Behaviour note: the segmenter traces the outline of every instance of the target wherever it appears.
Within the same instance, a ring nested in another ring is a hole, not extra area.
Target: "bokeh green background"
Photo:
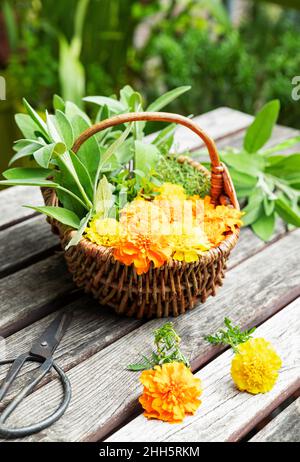
[[[146,100],[150,100],[166,90],[182,85],[192,84],[192,90],[174,103],[170,110],[186,114],[200,114],[224,104],[253,114],[265,101],[279,97],[282,106],[280,122],[300,129],[300,103],[292,100],[292,78],[300,72],[300,1],[295,0],[270,2],[234,0],[67,0],[2,0],[0,6],[0,75],[5,77],[7,88],[7,101],[0,101],[0,173],[5,168],[12,153],[12,142],[19,136],[14,123],[13,114],[22,111],[22,97],[26,97],[37,109],[51,108],[53,93],[80,102],[82,96],[100,94],[109,96],[117,92],[124,84],[129,83],[143,93]]]

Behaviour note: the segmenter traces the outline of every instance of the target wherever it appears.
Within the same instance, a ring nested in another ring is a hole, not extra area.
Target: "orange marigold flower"
[[[113,255],[114,255],[115,259],[127,265],[134,264],[138,275],[145,273],[149,270],[151,262],[153,262],[155,268],[161,267],[171,256],[172,250],[164,236],[156,235],[149,235],[138,233],[131,233],[124,236],[115,247]]]
[[[203,224],[204,230],[210,242],[213,246],[217,246],[225,239],[227,234],[234,231],[242,225],[241,217],[243,213],[234,208],[223,205],[214,206],[209,196],[207,196],[203,199],[200,199],[199,196],[192,196],[193,206],[193,212],[195,220],[197,224]]]
[[[160,366],[155,366],[153,370],[147,370],[142,372],[140,380],[144,387],[143,393],[139,400],[145,411],[144,415],[148,418],[158,419],[172,423],[181,423],[186,415],[194,415],[201,403],[199,399],[202,392],[201,385],[201,380],[193,375],[190,369],[182,363],[178,362],[171,363],[166,363]]]
[[[134,264],[137,274],[142,274],[148,271],[152,261],[155,268],[162,266],[171,256],[172,251],[165,234],[163,230],[167,223],[164,213],[160,208],[153,203],[139,198],[126,206],[122,211],[120,221],[125,233],[117,244],[114,249],[114,257],[118,260],[126,265]]]

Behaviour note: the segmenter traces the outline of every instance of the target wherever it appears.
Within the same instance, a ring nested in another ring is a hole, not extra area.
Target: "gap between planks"
[[[300,397],[299,397],[285,409],[281,412],[273,419],[261,430],[253,437],[248,442],[300,442]]]
[[[233,354],[231,350],[224,353],[196,374],[202,380],[203,386],[202,403],[195,416],[187,417],[183,423],[174,425],[153,420],[149,421],[141,415],[122,428],[105,441],[110,442],[140,441],[155,442],[231,442],[238,441],[300,386],[300,358],[299,351],[300,335],[300,297],[287,307],[259,327],[253,336],[266,338],[274,345],[283,362],[278,379],[273,389],[265,394],[252,395],[245,392],[239,392],[234,385],[230,376],[230,365]]]
[[[230,271],[226,282],[216,298],[211,298],[201,307],[173,320],[175,328],[183,340],[183,351],[192,361],[194,371],[225,349],[212,347],[203,340],[204,335],[218,329],[222,324],[225,316],[230,317],[234,323],[240,324],[243,329],[260,323],[271,316],[300,295],[299,279],[300,273],[297,256],[300,249],[300,231],[295,231]],[[145,349],[145,354],[149,353],[152,340],[152,331],[161,325],[162,320],[153,320],[139,327],[71,369],[68,374],[73,387],[73,399],[69,408],[64,417],[50,428],[37,435],[24,439],[28,441],[96,441],[113,431],[139,409],[137,399],[141,391],[137,375],[124,369],[126,365],[137,358],[139,349]],[[21,405],[19,412],[11,417],[12,424],[17,425],[37,421],[52,410],[59,400],[59,395],[56,380],[35,392]],[[44,402],[45,406],[40,407],[40,402]],[[285,279],[282,275],[284,270]]]

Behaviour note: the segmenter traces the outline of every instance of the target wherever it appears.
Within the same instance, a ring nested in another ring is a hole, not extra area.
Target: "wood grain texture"
[[[203,386],[202,403],[195,416],[186,418],[183,423],[174,425],[153,420],[149,421],[141,415],[112,435],[107,441],[112,442],[138,441],[157,442],[198,442],[237,441],[250,430],[265,416],[300,386],[300,352],[299,348],[300,336],[300,298],[258,328],[254,336],[265,338],[272,342],[281,358],[283,363],[278,380],[273,389],[265,394],[254,395],[244,392],[239,392],[233,383],[230,376],[230,366],[233,355],[231,350],[227,351],[198,372],[196,376],[201,378]]]
[[[251,439],[250,442],[300,442],[300,398],[298,398],[277,416]]]
[[[39,188],[35,187],[18,186],[10,188],[0,191],[0,229],[14,224],[33,215],[33,211],[34,210],[22,207],[22,205],[31,205],[35,206],[42,205],[43,201]]]
[[[58,299],[71,291],[75,287],[65,265],[62,253],[60,253],[35,264],[30,267],[3,278],[0,281],[0,336],[6,336],[28,325],[48,313],[55,310]]]
[[[259,324],[295,298],[300,295],[300,268],[298,262],[298,256],[300,249],[300,231],[295,231],[231,270],[223,287],[219,292],[216,298],[212,298],[200,307],[174,320],[174,326],[183,340],[183,351],[192,361],[193,371],[204,365],[223,349],[210,346],[203,338],[207,333],[217,330],[222,324],[226,315],[244,328]],[[63,418],[46,431],[27,439],[37,441],[96,441],[112,431],[138,409],[137,398],[141,390],[138,380],[138,375],[125,370],[127,364],[138,359],[138,354],[141,350],[146,354],[150,353],[153,330],[162,324],[162,320],[153,320],[120,339],[70,370],[68,374],[73,387],[73,399],[67,412]],[[59,397],[57,384],[52,382],[30,396],[15,415],[10,420],[17,425],[37,420],[57,404]],[[40,407],[40,403],[45,401],[44,396],[48,397],[44,407]]]
[[[51,233],[49,225],[46,221],[44,216],[37,216],[15,225],[15,226],[0,231],[0,278],[27,265],[39,258],[45,257],[49,253],[51,249],[58,248],[59,243],[59,239]]]

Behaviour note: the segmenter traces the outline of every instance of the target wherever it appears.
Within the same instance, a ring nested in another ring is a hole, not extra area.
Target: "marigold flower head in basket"
[[[190,198],[193,202],[193,213],[196,224],[202,225],[205,232],[212,246],[215,247],[219,245],[226,237],[228,233],[233,232],[242,225],[241,217],[243,213],[234,208],[223,205],[214,206],[211,201],[211,197],[207,196],[203,199],[199,198],[199,196],[194,196]]]
[[[225,323],[227,331],[222,330],[214,336],[210,335],[205,338],[214,345],[220,344],[229,345],[234,349],[235,354],[231,364],[231,375],[234,382],[239,390],[248,392],[254,394],[265,393],[271,390],[275,384],[278,377],[278,372],[282,364],[281,360],[271,344],[263,338],[252,338],[251,334],[255,329],[242,332],[238,327],[233,327],[230,320],[225,318]]]
[[[155,197],[155,200],[164,201],[162,200],[171,201],[182,201],[186,200],[187,196],[183,187],[183,186],[166,182],[168,183],[164,183],[159,187],[157,189],[159,195]]]
[[[173,327],[172,323],[167,323],[154,332],[154,342],[156,349],[152,354],[150,358],[143,356],[143,362],[127,366],[129,370],[138,371],[143,370],[140,380],[143,385],[143,392],[139,400],[144,410],[145,417],[152,419],[157,419],[172,423],[178,423],[182,421],[186,415],[193,415],[201,404],[200,398],[202,392],[201,385],[201,380],[193,375],[187,360],[179,349],[180,339]]]
[[[100,218],[96,216],[89,224],[89,225],[85,230],[85,235],[90,241],[102,246],[112,247],[118,243],[120,239],[122,232],[121,224],[116,220],[112,218]]]
[[[174,253],[172,257],[174,260],[183,261],[188,263],[193,262],[198,260],[199,254],[209,249],[211,245],[201,227],[197,226],[189,227],[184,224],[181,227],[181,223],[172,223],[171,233],[168,237],[168,241]]]
[[[114,254],[115,259],[127,265],[134,264],[138,275],[143,274],[149,270],[152,261],[155,268],[161,267],[171,256],[172,250],[165,235],[162,231],[164,226],[166,226],[166,222],[163,211],[153,203],[140,198],[135,200],[126,206],[121,213],[120,222],[125,231],[122,237],[114,247]]]

